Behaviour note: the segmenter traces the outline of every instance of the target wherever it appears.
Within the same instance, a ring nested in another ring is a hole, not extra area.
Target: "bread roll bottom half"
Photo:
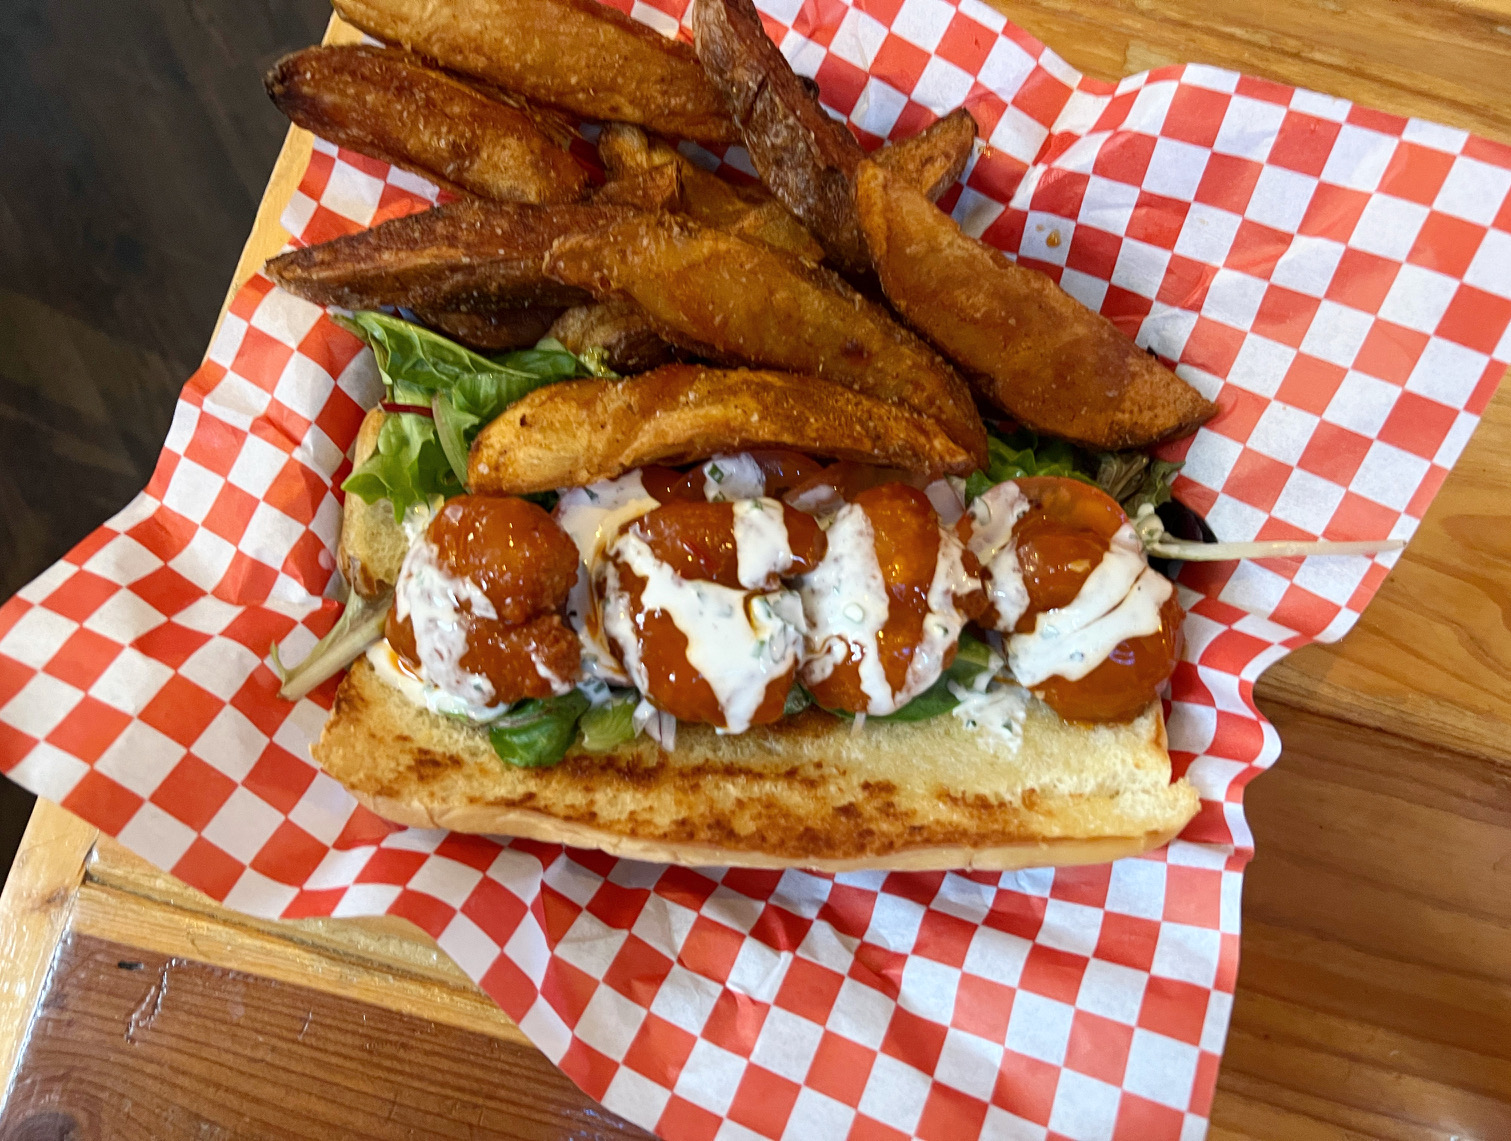
[[[599,849],[620,857],[685,865],[815,869],[998,870],[1105,862],[1159,847],[1177,834],[1197,811],[1198,795],[1185,779],[1172,782],[1163,716],[1157,701],[1131,723],[1093,726],[1066,722],[1037,700],[1031,703],[1016,746],[947,714],[916,723],[868,722],[859,728],[816,708],[739,735],[722,736],[705,726],[682,724],[670,752],[644,736],[602,755],[573,750],[554,768],[520,768],[504,764],[493,751],[486,730],[414,705],[360,657],[340,685],[331,716],[312,751],[319,764],[375,813],[398,824],[520,837]]]

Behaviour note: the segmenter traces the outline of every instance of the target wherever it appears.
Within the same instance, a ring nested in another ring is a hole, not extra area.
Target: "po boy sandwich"
[[[401,380],[365,422],[354,460],[340,566],[381,619],[381,636],[351,665],[314,756],[374,812],[399,823],[554,840],[636,858],[708,865],[823,868],[999,868],[1103,861],[1161,845],[1195,814],[1195,790],[1172,779],[1157,691],[1174,666],[1182,613],[1170,582],[1151,569],[1124,508],[1082,476],[991,479],[960,446],[917,411],[811,376],[673,364],[626,380],[587,376],[544,383],[483,419],[464,413],[454,496],[410,497],[378,476],[402,450],[384,442],[430,403],[435,445],[458,433],[455,404],[476,381],[420,394]],[[387,377],[402,371],[435,336],[377,315],[361,315]]]

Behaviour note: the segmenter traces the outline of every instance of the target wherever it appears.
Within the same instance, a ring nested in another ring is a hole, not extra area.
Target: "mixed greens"
[[[1038,476],[1059,476],[1073,478],[1098,487],[1117,500],[1132,519],[1137,517],[1146,504],[1155,509],[1171,499],[1173,481],[1183,464],[1155,459],[1144,452],[1092,453],[1062,440],[1044,439],[1028,428],[988,432],[988,469],[971,474],[964,487],[968,503],[989,488],[1007,480]]]
[[[375,452],[354,470],[342,484],[343,490],[371,503],[387,498],[398,522],[412,505],[427,503],[435,495],[448,498],[466,491],[468,449],[481,427],[531,391],[548,384],[577,377],[610,375],[596,359],[578,357],[554,340],[543,340],[534,348],[487,358],[414,323],[382,313],[365,311],[333,318],[372,348],[385,386],[384,417]]]

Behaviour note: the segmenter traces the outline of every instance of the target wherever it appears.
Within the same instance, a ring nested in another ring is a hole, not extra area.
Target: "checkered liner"
[[[1254,679],[1291,647],[1341,636],[1385,577],[1390,558],[1271,560],[1185,570],[1186,654],[1173,679],[1169,724],[1173,764],[1202,791],[1202,812],[1168,850],[1099,867],[1000,874],[819,874],[669,868],[542,844],[393,828],[361,808],[305,758],[332,701],[334,681],[293,707],[277,701],[268,644],[297,660],[335,619],[333,560],[347,447],[380,387],[370,354],[318,310],[257,277],[242,289],[179,405],[157,469],[143,495],[0,609],[0,769],[227,905],[264,916],[401,914],[426,930],[580,1086],[615,1112],[673,1139],[772,1137],[1196,1138],[1204,1133],[1237,972],[1241,870],[1251,850],[1241,789],[1279,754],[1279,740],[1251,701]],[[962,223],[1102,311],[1220,404],[1220,416],[1172,453],[1187,461],[1176,491],[1225,538],[1409,536],[1471,433],[1511,353],[1511,151],[1461,132],[1205,66],[1170,67],[1109,84],[1087,79],[976,0],[764,1],[770,34],[869,142],[909,133],[964,102],[989,140],[947,204]],[[299,243],[315,242],[432,204],[433,186],[358,155],[320,144],[284,218]],[[631,14],[670,33],[683,13],[670,1]],[[748,173],[743,151],[703,158]]]

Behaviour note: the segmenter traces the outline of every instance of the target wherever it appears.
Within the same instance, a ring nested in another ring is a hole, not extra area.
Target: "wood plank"
[[[1046,43],[1080,70],[1108,79],[1166,64],[1200,61],[1350,98],[1397,114],[1423,116],[1506,140],[1511,132],[1511,76],[1502,64],[1508,47],[1507,18],[1491,6],[1413,0],[1350,0],[1347,6],[1303,0],[1174,0],[1110,4],[1096,0],[990,0],[993,7]]]
[[[1246,1137],[1254,1141],[1354,1137],[1402,1139],[1497,1136],[1511,1130],[1511,814],[1511,790],[1492,763],[1288,706],[1265,703],[1286,747],[1280,762],[1246,791],[1246,807],[1259,852],[1246,873],[1242,956],[1231,1029],[1213,1110],[1213,1137]]]
[[[74,895],[83,875],[83,857],[98,835],[97,830],[48,801],[39,801],[23,839],[22,848],[0,895],[0,961],[4,970],[4,985],[0,987],[0,1098],[15,1068],[59,942],[70,916]]]
[[[331,1137],[500,1139],[643,1138],[649,1136],[596,1106],[533,1048],[265,977],[75,933],[61,946],[46,1004],[37,1016],[0,1122],[0,1137],[33,1140],[93,1137],[138,1141],[220,1138],[326,1141]]]
[[[512,1021],[421,931],[406,921],[384,917],[336,920],[268,921],[228,911],[105,839],[100,846],[105,856],[91,858],[69,930],[139,947],[152,952],[248,971],[265,977],[367,1002],[393,1011],[521,1043],[527,1041]]]

